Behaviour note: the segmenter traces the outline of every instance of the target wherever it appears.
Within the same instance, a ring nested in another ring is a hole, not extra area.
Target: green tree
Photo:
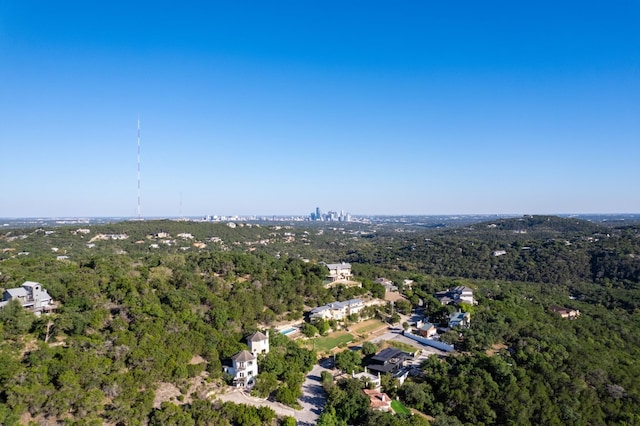
[[[268,397],[271,393],[277,389],[278,385],[278,379],[275,373],[269,372],[264,371],[258,375],[256,379],[256,383],[252,390],[252,393],[259,397],[264,398]]]
[[[30,312],[24,309],[18,300],[11,300],[4,308],[0,309],[0,323],[4,331],[6,338],[14,338],[23,334],[29,331],[36,317]]]
[[[347,350],[335,354],[335,366],[342,371],[346,373],[350,373],[353,371],[360,371],[361,359],[360,355],[357,351]]]

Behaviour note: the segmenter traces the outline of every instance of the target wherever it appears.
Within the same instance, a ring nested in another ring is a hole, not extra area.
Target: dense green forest
[[[0,290],[16,287],[28,280],[41,282],[60,306],[54,314],[37,317],[13,303],[0,311],[0,424],[55,421],[65,424],[285,424],[291,419],[277,419],[273,412],[208,401],[206,392],[224,386],[222,364],[245,346],[245,337],[254,331],[269,328],[281,321],[302,320],[304,311],[329,302],[379,292],[372,280],[383,275],[397,283],[413,307],[435,315],[441,308],[431,294],[457,284],[472,287],[480,304],[472,308],[472,326],[456,337],[456,355],[428,358],[417,375],[400,386],[389,382],[384,391],[434,418],[433,424],[640,424],[640,318],[640,226],[606,227],[581,220],[532,216],[444,230],[357,225],[315,227],[243,224],[233,227],[223,224],[163,221],[117,223],[92,227],[9,230],[0,233]],[[278,335],[273,355],[263,361],[258,391],[295,407],[304,374],[314,365],[315,354]],[[352,383],[328,386],[327,412],[320,417],[323,424],[417,424],[417,419],[385,416],[367,409],[363,402],[344,397]],[[363,289],[324,288],[326,269],[320,262],[349,261]],[[157,390],[163,382],[180,388],[180,397],[153,407]],[[577,320],[566,320],[548,310],[555,305],[581,310]],[[404,279],[414,280],[412,288],[401,288]]]

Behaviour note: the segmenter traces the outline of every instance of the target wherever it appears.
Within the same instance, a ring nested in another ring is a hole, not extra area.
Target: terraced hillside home
[[[36,314],[47,313],[55,309],[56,306],[52,298],[39,282],[27,281],[22,284],[22,287],[8,289],[3,292],[2,302],[0,302],[0,309],[9,304],[12,300],[16,300],[20,302],[24,308],[30,310]]]

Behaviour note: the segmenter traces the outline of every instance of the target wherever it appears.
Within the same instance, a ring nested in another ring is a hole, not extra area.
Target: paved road
[[[299,426],[306,426],[315,425],[320,414],[326,402],[326,395],[321,383],[321,371],[330,371],[318,364],[317,363],[306,377],[302,387],[303,396],[299,400],[302,406],[302,410],[298,411],[295,416]]]
[[[326,401],[326,396],[321,384],[320,376],[322,371],[330,371],[320,365],[316,365],[306,377],[302,387],[302,396],[299,401],[302,407],[302,410],[296,410],[283,404],[251,396],[240,389],[235,389],[223,394],[210,394],[211,398],[227,402],[228,401],[238,404],[245,404],[255,406],[266,406],[272,408],[279,416],[293,416],[297,421],[299,426],[310,426],[315,425]]]
[[[295,416],[296,411],[290,407],[280,403],[274,402],[259,398],[256,398],[246,393],[240,389],[235,389],[223,394],[217,394],[219,393],[208,395],[213,399],[218,399],[224,402],[232,402],[238,404],[245,404],[259,407],[262,406],[266,406],[271,408],[275,411],[277,415],[284,416]]]

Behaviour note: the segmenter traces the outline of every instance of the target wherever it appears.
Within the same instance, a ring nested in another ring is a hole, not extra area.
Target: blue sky
[[[390,2],[277,1],[273,2],[160,2],[12,1],[0,2],[0,217],[39,216],[136,216],[137,207],[137,115],[142,123],[142,216],[179,216],[215,214],[305,214],[320,206],[322,210],[344,210],[354,214],[577,213],[639,213],[640,201],[640,4],[637,0],[600,2],[428,1]]]

